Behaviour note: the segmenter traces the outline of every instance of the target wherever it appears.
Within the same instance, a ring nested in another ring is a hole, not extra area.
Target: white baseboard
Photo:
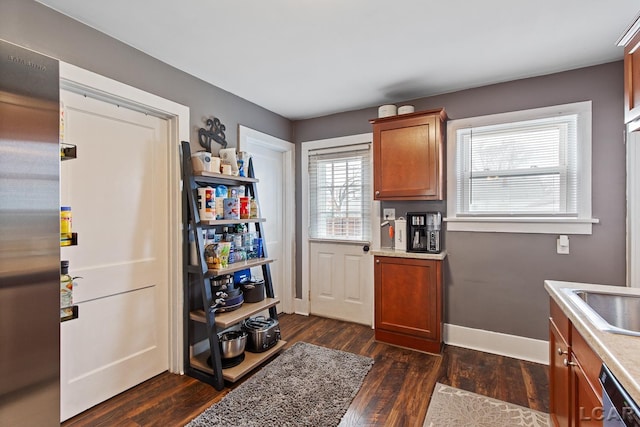
[[[485,352],[529,361],[548,365],[549,361],[549,341],[528,338],[484,330],[470,328],[456,325],[444,324],[443,336],[446,344]]]

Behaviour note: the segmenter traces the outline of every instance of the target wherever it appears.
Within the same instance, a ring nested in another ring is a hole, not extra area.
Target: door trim
[[[628,132],[626,140],[627,150],[627,239],[627,286],[634,287],[640,287],[640,185],[638,185],[640,174],[638,170],[640,166],[640,132]]]
[[[309,263],[310,251],[309,222],[309,204],[308,161],[309,151],[325,148],[329,148],[355,144],[368,143],[373,142],[373,132],[346,136],[326,139],[303,142],[301,145],[301,165],[302,189],[301,194],[303,195],[301,203],[302,208],[301,217],[301,248],[302,292],[301,297],[295,299],[295,313],[305,315],[310,315],[310,283],[309,279],[310,269]],[[371,211],[372,241],[371,249],[379,247],[380,237],[379,230],[375,225],[379,223],[379,202],[374,200]],[[371,198],[373,201],[373,194]]]
[[[284,258],[289,260],[290,268],[285,269],[285,282],[282,287],[281,306],[281,310],[285,313],[293,313],[293,302],[295,295],[295,196],[295,144],[247,127],[243,125],[238,125],[238,151],[248,144],[250,138],[260,141],[262,145],[284,154],[284,172],[285,176],[284,185],[284,233],[285,235],[283,244],[284,252]]]
[[[165,119],[168,123],[168,140],[167,152],[169,164],[168,176],[169,200],[169,227],[168,231],[169,261],[168,330],[169,372],[184,374],[183,345],[183,305],[182,282],[183,278],[182,259],[182,208],[179,149],[180,140],[190,141],[190,111],[188,107],[67,63],[60,61],[60,88],[151,115]]]

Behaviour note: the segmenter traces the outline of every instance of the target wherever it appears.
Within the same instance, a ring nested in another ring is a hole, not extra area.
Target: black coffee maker
[[[442,217],[440,212],[410,212],[406,214],[407,224],[407,233],[406,237],[407,243],[407,252],[413,252],[441,253],[441,231]]]

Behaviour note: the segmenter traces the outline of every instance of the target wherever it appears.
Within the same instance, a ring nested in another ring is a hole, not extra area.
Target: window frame
[[[361,242],[371,240],[371,226],[370,221],[371,213],[370,198],[371,190],[372,148],[370,143],[361,143],[332,148],[325,148],[310,150],[307,155],[308,169],[307,177],[308,181],[313,176],[318,178],[325,176],[326,170],[320,166],[329,164],[333,167],[337,163],[345,163],[345,171],[348,177],[350,159],[357,158],[360,163],[359,167],[360,173],[358,185],[352,187],[348,184],[348,188],[357,188],[360,194],[359,201],[359,209],[349,209],[349,198],[347,198],[347,216],[334,215],[332,219],[342,219],[346,222],[357,218],[360,222],[359,227],[362,233],[356,237],[333,235],[314,235],[323,229],[319,223],[332,217],[325,215],[330,212],[316,207],[317,200],[312,200],[313,196],[317,196],[331,187],[333,193],[334,185],[329,187],[323,186],[316,187],[310,182],[308,183],[309,211],[309,235],[311,239],[325,241],[346,241]],[[360,217],[348,216],[349,212],[360,211]],[[312,158],[315,165],[315,172],[312,172]],[[318,224],[313,223],[318,220]]]
[[[447,193],[447,231],[497,232],[516,233],[570,234],[592,234],[592,224],[599,223],[598,219],[592,218],[591,192],[592,150],[592,101],[583,101],[574,103],[489,115],[449,121],[447,125]],[[569,114],[578,114],[577,141],[577,218],[558,215],[515,216],[487,215],[476,215],[466,212],[458,215],[457,172],[457,131],[460,129],[531,120]]]

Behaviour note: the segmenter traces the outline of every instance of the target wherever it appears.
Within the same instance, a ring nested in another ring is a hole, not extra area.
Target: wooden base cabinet
[[[375,200],[445,200],[445,155],[446,115],[444,109],[438,109],[370,120],[373,125],[374,196]]]
[[[440,353],[442,346],[441,332],[442,328],[442,261],[407,258],[375,256],[375,337],[378,341],[431,353]]]
[[[552,423],[557,427],[599,427],[603,426],[602,415],[602,390],[598,377],[602,362],[595,352],[588,345],[580,333],[552,299],[550,305],[551,316],[549,321],[550,327],[550,412]]]

